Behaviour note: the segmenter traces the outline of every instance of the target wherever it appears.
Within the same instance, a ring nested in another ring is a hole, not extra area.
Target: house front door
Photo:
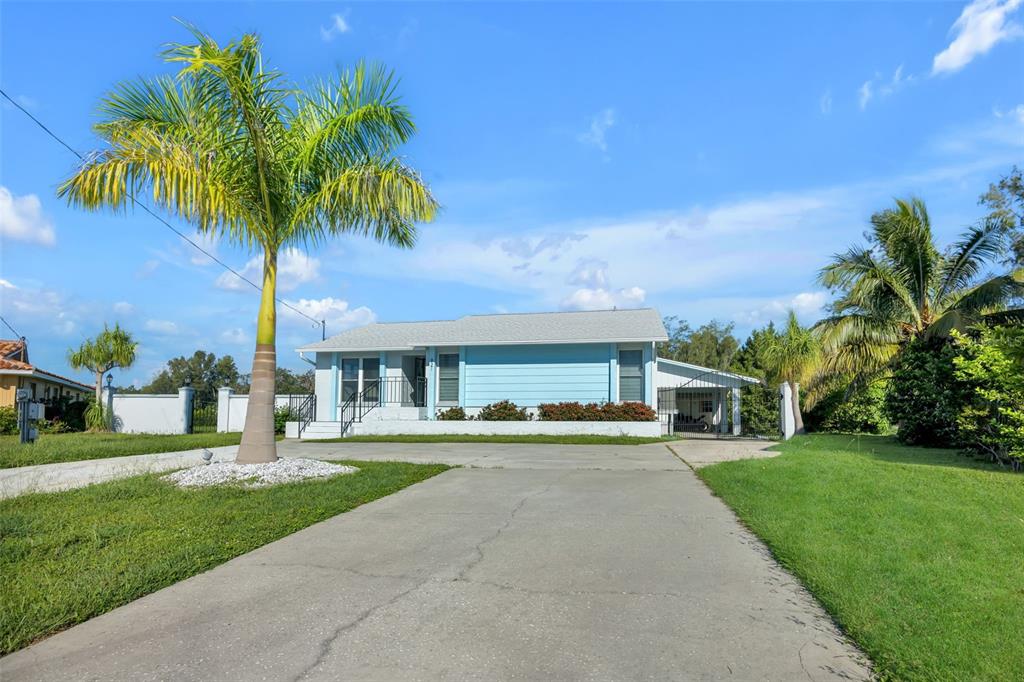
[[[414,358],[413,385],[413,402],[415,407],[423,407],[426,403],[426,361],[425,357],[419,356]]]

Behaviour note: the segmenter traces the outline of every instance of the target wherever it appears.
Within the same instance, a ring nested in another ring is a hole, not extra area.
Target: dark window
[[[440,402],[458,402],[459,398],[459,354],[440,354],[438,358],[438,373],[439,389],[438,398]]]
[[[641,350],[621,350],[619,354],[619,401],[644,401],[644,387],[643,354]]]
[[[365,358],[362,360],[363,372],[363,389],[367,400],[371,401],[375,401],[379,399],[380,362],[378,356],[373,358]]]
[[[342,360],[341,372],[342,376],[341,397],[342,403],[358,393],[358,382],[359,362],[359,358],[347,358]]]

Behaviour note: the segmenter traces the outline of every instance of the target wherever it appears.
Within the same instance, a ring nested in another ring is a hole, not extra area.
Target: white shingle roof
[[[543,343],[636,342],[664,341],[668,338],[660,315],[654,308],[643,309],[482,315],[467,316],[454,320],[417,322],[376,323],[348,330],[325,340],[300,347],[297,351],[340,351],[399,350],[427,346],[486,345],[509,345]]]

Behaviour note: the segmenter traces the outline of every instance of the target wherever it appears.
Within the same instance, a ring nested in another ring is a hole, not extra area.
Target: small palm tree
[[[263,254],[262,290],[248,409],[237,462],[264,462],[276,460],[273,413],[276,358],[276,296],[278,252],[284,247],[314,245],[336,234],[355,233],[401,247],[413,246],[417,222],[431,220],[439,207],[416,171],[404,164],[395,152],[416,131],[409,112],[397,99],[392,73],[363,65],[303,91],[290,86],[279,72],[265,69],[259,38],[250,33],[224,47],[192,28],[195,44],[171,44],[164,52],[165,61],[183,65],[177,77],[158,77],[120,85],[102,101],[96,130],[109,146],[89,157],[59,191],[70,203],[89,209],[125,209],[135,195],[148,188],[155,203],[209,234],[222,236]]]
[[[987,263],[995,261],[1002,252],[1005,229],[996,221],[987,221],[969,230],[943,254],[935,245],[926,205],[919,199],[897,200],[894,207],[873,214],[868,246],[853,246],[821,271],[819,281],[839,296],[831,305],[831,314],[814,327],[826,355],[825,372],[849,377],[861,385],[889,368],[900,350],[911,340],[924,337],[945,337],[954,329],[961,330],[1005,309],[1008,303],[1024,292],[1024,269],[993,277],[982,272]]]
[[[94,373],[95,379],[95,403],[88,408],[85,416],[89,429],[102,429],[107,426],[102,399],[102,386],[104,374],[116,368],[128,368],[135,362],[137,345],[130,333],[116,324],[112,330],[105,324],[102,332],[92,339],[87,339],[76,349],[68,349],[68,361],[71,367],[77,370],[86,369]]]
[[[787,325],[782,333],[772,337],[765,351],[765,360],[770,379],[773,384],[788,382],[792,389],[792,404],[796,433],[800,434],[805,433],[805,429],[800,404],[800,386],[816,377],[821,367],[821,347],[812,330],[801,326],[794,311],[788,313]]]

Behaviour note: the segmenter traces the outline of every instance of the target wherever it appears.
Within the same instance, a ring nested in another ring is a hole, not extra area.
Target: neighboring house
[[[24,338],[16,340],[0,340],[0,406],[14,406],[16,401],[16,390],[20,388],[29,389],[32,400],[52,403],[62,398],[73,400],[82,400],[93,393],[92,387],[36,367],[29,362],[27,342]]]
[[[568,401],[587,403],[638,401],[658,409],[658,388],[692,383],[693,377],[709,370],[655,358],[655,344],[668,338],[659,312],[649,309],[480,315],[442,321],[369,324],[296,349],[301,355],[314,354],[316,402],[314,421],[329,430],[345,432],[352,421],[435,420],[439,410],[459,406],[471,417],[488,404],[507,399],[522,407],[535,409],[539,404]],[[722,415],[726,391],[757,380],[738,377],[716,385],[707,377],[692,388],[714,388],[711,411]],[[667,405],[664,420],[674,420],[678,405]]]

